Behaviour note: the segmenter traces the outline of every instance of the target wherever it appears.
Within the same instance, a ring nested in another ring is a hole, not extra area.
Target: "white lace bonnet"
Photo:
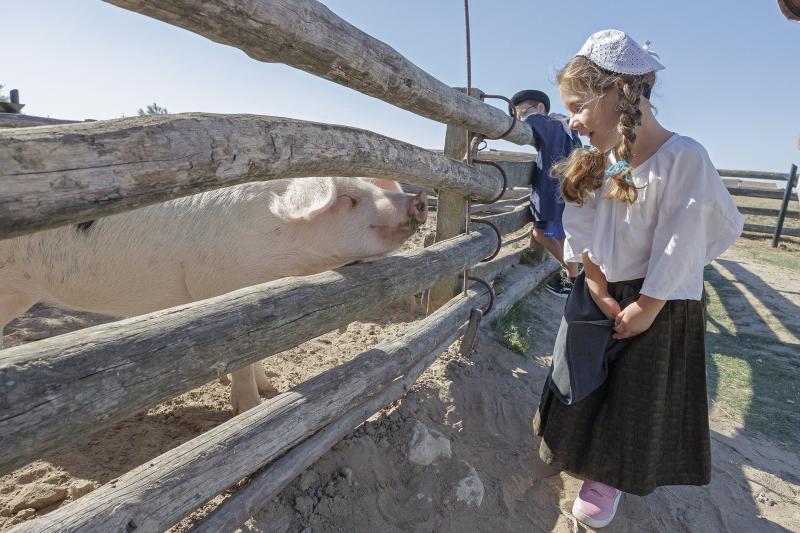
[[[650,41],[645,42],[645,46],[641,46],[628,35],[622,31],[611,29],[595,32],[587,40],[576,55],[585,57],[603,69],[619,74],[640,75],[664,69],[664,65],[660,63],[658,55],[650,50]]]

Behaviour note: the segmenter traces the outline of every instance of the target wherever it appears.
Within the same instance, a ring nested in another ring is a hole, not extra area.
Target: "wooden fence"
[[[459,337],[473,308],[486,306],[488,290],[479,284],[457,297],[452,289],[457,275],[467,269],[489,281],[518,261],[519,251],[474,266],[497,249],[497,234],[482,223],[464,232],[468,198],[486,201],[499,196],[506,187],[529,184],[533,162],[499,161],[499,168],[476,164],[452,140],[474,133],[524,144],[532,140],[529,125],[440,82],[382,43],[353,27],[314,0],[280,2],[113,0],[114,4],[170,23],[242,50],[260,61],[280,61],[448,125],[445,155],[364,130],[274,117],[195,113],[0,130],[0,239],[87,220],[235,183],[321,175],[386,177],[437,190],[451,202],[451,213],[440,202],[436,242],[426,248],[307,277],[283,279],[209,299],[3,350],[0,365],[0,471],[6,472],[221,375],[378,312],[388,302],[437,286],[445,299],[400,338],[388,340],[354,358],[238,416],[44,516],[16,526],[15,531],[163,531],[230,486],[259,469],[266,467],[230,504],[224,504],[197,528],[208,531],[231,530],[349,431],[406,391],[437,355]],[[558,266],[550,259],[531,268],[526,276],[505,289],[494,308],[505,310]],[[485,217],[504,235],[525,228],[531,219],[526,205],[506,203]]]
[[[725,179],[728,190],[732,195],[758,198],[780,200],[780,207],[772,208],[745,206],[739,206],[739,210],[742,214],[763,217],[776,217],[775,227],[761,224],[745,224],[745,231],[773,235],[772,244],[773,248],[777,246],[781,235],[787,235],[800,237],[800,228],[785,228],[784,223],[786,218],[795,219],[800,219],[800,210],[790,210],[790,201],[798,202],[797,183],[797,166],[793,164],[788,174],[756,171],[717,169],[723,178],[753,178],[786,182],[784,190],[780,192],[774,184],[763,186],[757,182]]]

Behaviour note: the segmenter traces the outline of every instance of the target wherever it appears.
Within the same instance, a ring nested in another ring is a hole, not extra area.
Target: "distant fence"
[[[746,224],[744,229],[749,232],[769,234],[773,235],[772,247],[776,247],[782,234],[800,237],[800,228],[784,228],[785,218],[800,219],[800,211],[789,209],[791,201],[798,202],[797,185],[797,166],[793,164],[788,174],[754,171],[719,169],[718,171],[723,178],[752,178],[787,182],[782,192],[776,188],[766,188],[758,187],[758,182],[738,180],[732,184],[731,180],[726,180],[728,191],[735,196],[746,196],[756,198],[780,200],[780,205],[775,208],[770,208],[746,206],[739,206],[739,211],[744,214],[765,217],[777,217],[775,226],[751,224]]]
[[[2,350],[0,367],[0,471],[6,472],[220,376],[345,325],[374,315],[392,301],[430,288],[429,315],[397,339],[391,339],[169,451],[71,503],[16,527],[14,531],[163,531],[253,472],[267,466],[230,504],[220,506],[198,530],[232,529],[350,430],[406,391],[437,355],[461,335],[478,307],[486,308],[491,286],[475,283],[456,296],[456,276],[467,271],[487,282],[519,261],[519,252],[492,258],[503,243],[499,237],[525,228],[531,220],[527,204],[496,202],[494,214],[469,202],[493,202],[513,187],[529,185],[533,162],[497,161],[495,166],[476,161],[470,141],[477,135],[525,144],[533,138],[529,125],[440,82],[383,43],[356,29],[315,0],[272,1],[112,0],[114,4],[167,22],[244,51],[257,60],[282,62],[355,89],[421,115],[448,124],[444,155],[361,129],[272,117],[194,113],[0,129],[0,239],[15,237],[237,183],[312,176],[362,176],[390,178],[439,191],[436,241],[428,247],[304,278],[286,278],[213,298]],[[557,267],[552,259],[535,266],[527,277],[506,288],[494,306],[505,310]],[[468,213],[483,214],[482,223],[471,222]]]

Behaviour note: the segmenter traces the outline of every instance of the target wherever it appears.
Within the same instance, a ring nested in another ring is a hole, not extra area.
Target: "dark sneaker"
[[[544,288],[552,294],[558,297],[566,299],[569,295],[573,287],[573,282],[566,274],[562,273],[562,274],[552,279],[544,284]]]

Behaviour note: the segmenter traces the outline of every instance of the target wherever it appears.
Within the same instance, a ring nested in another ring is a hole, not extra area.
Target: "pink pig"
[[[427,219],[426,194],[406,195],[394,181],[325,177],[248,183],[182,198],[85,223],[0,241],[0,349],[2,345],[2,328],[41,299],[70,308],[119,317],[129,317],[216,296],[233,290],[289,276],[310,275],[360,260],[382,256],[395,249]],[[260,396],[276,393],[259,363],[232,372],[231,401],[235,412],[242,412],[260,403]]]

